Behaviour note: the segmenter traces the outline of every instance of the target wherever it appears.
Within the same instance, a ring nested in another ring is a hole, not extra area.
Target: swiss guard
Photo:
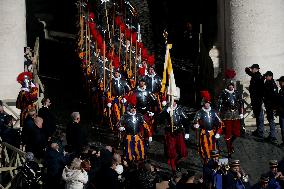
[[[146,140],[150,142],[152,141],[152,134],[147,124],[144,120],[143,115],[140,113],[136,112],[136,100],[135,96],[130,96],[128,99],[128,104],[126,113],[123,115],[119,123],[118,124],[118,130],[125,133],[125,139],[124,137],[125,144],[124,148],[126,159],[129,161],[137,160],[141,160],[145,159],[146,150],[144,145]]]
[[[156,97],[158,105],[154,107],[154,113],[159,113],[161,110],[162,109],[160,97],[161,96],[160,93],[162,86],[162,81],[160,76],[156,74],[154,65],[153,65],[151,66],[150,66],[148,70],[149,70],[147,75],[145,76],[146,86],[147,84],[147,89]]]
[[[187,148],[185,143],[185,139],[189,139],[189,121],[187,116],[182,107],[180,105],[176,104],[180,97],[179,93],[178,95],[173,97],[174,99],[172,107],[169,104],[168,107],[164,108],[164,112],[161,113],[162,117],[166,121],[165,134],[165,141],[164,145],[165,149],[165,154],[168,159],[168,165],[173,169],[171,170],[175,173],[176,169],[181,160],[186,158],[188,153]]]
[[[38,93],[38,89],[32,82],[33,76],[31,72],[23,72],[18,75],[17,80],[22,86],[20,91],[17,97],[16,103],[16,107],[21,110],[20,117],[20,124],[22,128],[23,126],[23,122],[26,117],[28,111],[35,108],[34,102],[36,102]]]
[[[153,109],[153,105],[157,103],[157,100],[154,94],[153,94],[148,90],[146,85],[145,78],[143,77],[141,77],[139,81],[138,85],[136,89],[131,95],[132,97],[133,95],[136,99],[137,105],[136,103],[137,112],[141,113],[144,117],[145,122],[146,121],[150,128],[153,133],[154,128],[153,127],[154,118],[153,120],[154,113],[152,109]]]
[[[113,72],[114,73],[111,80],[110,86],[108,89],[108,90],[111,94],[111,95],[108,100],[108,101],[107,105],[109,109],[110,107],[112,112],[111,114],[114,125],[116,125],[118,121],[119,121],[121,116],[124,112],[126,101],[127,100],[123,97],[127,96],[131,88],[128,83],[126,79],[123,77],[122,76],[119,69],[119,64],[118,60],[114,59],[113,63],[114,67]]]
[[[226,77],[229,79],[227,82],[226,88],[221,92],[218,103],[218,111],[220,112],[220,116],[223,122],[224,122],[225,130],[225,139],[227,146],[228,153],[228,157],[231,158],[231,154],[234,153],[233,141],[238,137],[240,137],[240,121],[243,117],[243,102],[241,94],[236,90],[235,89],[235,85],[233,81],[231,80],[234,76],[235,75],[233,70],[227,70],[225,75],[229,75]],[[228,73],[232,72],[232,74]]]
[[[194,120],[194,128],[198,129],[199,128],[200,128],[199,139],[199,152],[202,159],[204,163],[207,163],[211,156],[211,151],[213,150],[217,150],[217,139],[219,139],[222,132],[222,124],[221,120],[217,114],[217,112],[211,108],[210,103],[211,103],[211,99],[210,95],[208,91],[201,91],[201,97],[203,98],[202,103],[203,107],[196,114]]]

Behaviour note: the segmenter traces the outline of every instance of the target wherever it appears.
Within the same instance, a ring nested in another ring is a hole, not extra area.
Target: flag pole
[[[165,61],[164,68],[163,79],[161,92],[165,92],[166,77],[168,69],[168,62],[170,58],[170,54],[169,49],[171,48],[171,44],[168,44],[168,39],[167,41],[168,34],[166,30],[164,30],[163,35],[165,39],[166,49]],[[172,87],[173,87],[169,81],[169,88],[168,92],[169,96],[170,106],[171,109],[169,113],[170,113],[170,122],[171,128],[172,134],[174,130],[173,119],[173,100]],[[168,76],[170,80],[170,78],[169,74],[171,74],[168,71]]]

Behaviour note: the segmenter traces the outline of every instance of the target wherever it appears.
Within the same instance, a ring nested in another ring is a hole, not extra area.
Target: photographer
[[[220,170],[219,159],[219,152],[218,150],[214,150],[209,154],[211,154],[211,158],[209,160],[203,167],[203,172],[204,184],[205,188],[213,188],[217,189],[222,188],[222,171]]]
[[[269,162],[270,170],[268,174],[269,178],[269,186],[272,188],[278,189],[281,188],[280,184],[281,180],[283,183],[284,177],[282,173],[283,172],[278,171],[278,161],[276,160],[270,160]]]
[[[262,174],[258,183],[253,186],[252,189],[270,189],[274,187],[270,187],[269,184],[269,176],[265,174]]]
[[[4,125],[2,129],[2,135],[1,135],[3,142],[5,142],[9,144],[14,146],[15,147],[20,148],[21,141],[20,138],[20,129],[13,128],[13,123],[14,119],[12,115],[6,115],[4,119]]]
[[[241,168],[240,165],[240,161],[238,160],[232,160],[229,164],[230,168],[228,172],[224,177],[224,182],[223,187],[227,189],[245,189],[248,184],[248,174],[247,176]]]

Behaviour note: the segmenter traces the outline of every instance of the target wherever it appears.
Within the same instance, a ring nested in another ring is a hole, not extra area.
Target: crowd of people
[[[57,128],[56,119],[51,109],[51,99],[46,97],[41,101],[42,107],[37,111],[35,105],[38,95],[38,87],[33,82],[33,76],[29,69],[19,75],[17,80],[22,86],[17,99],[16,107],[21,110],[20,119],[21,135],[13,129],[13,117],[4,113],[3,104],[0,105],[0,132],[2,140],[17,147],[22,147],[26,152],[26,162],[20,169],[18,177],[24,180],[24,188],[39,188],[42,181],[45,188],[81,189],[86,188],[119,189],[190,188],[241,189],[250,188],[248,175],[241,165],[240,160],[231,158],[235,150],[234,141],[241,135],[241,122],[245,113],[242,95],[236,88],[233,78],[237,74],[232,70],[227,70],[224,74],[226,78],[226,83],[217,100],[212,98],[210,92],[206,90],[199,92],[202,99],[200,108],[196,113],[194,119],[190,120],[179,100],[183,93],[177,89],[174,94],[165,89],[166,81],[156,73],[154,55],[149,55],[141,40],[140,31],[136,31],[118,15],[112,18],[113,31],[108,33],[112,40],[106,41],[102,37],[102,28],[95,25],[105,20],[97,20],[88,1],[80,1],[80,19],[81,33],[78,46],[79,55],[82,61],[82,69],[91,101],[97,112],[97,120],[107,124],[111,128],[112,132],[119,135],[119,141],[122,145],[122,152],[116,149],[116,146],[91,146],[87,132],[82,126],[80,112],[72,112],[65,130]],[[274,117],[277,112],[279,119],[283,143],[279,146],[284,145],[284,75],[277,80],[281,89],[279,91],[272,72],[268,71],[263,75],[259,72],[260,68],[256,63],[244,70],[251,78],[249,89],[252,109],[256,120],[257,129],[251,134],[255,137],[260,138],[277,145]],[[203,167],[202,174],[198,174],[191,170],[181,172],[181,162],[188,158],[188,151],[185,141],[189,139],[189,133],[195,131],[198,136],[198,151]],[[149,159],[147,155],[154,136],[160,131],[158,125],[162,125],[164,130],[164,152],[170,172],[158,166]],[[252,187],[258,189],[279,188],[283,185],[284,177],[278,167],[277,159],[269,161],[270,172],[260,175],[259,182]],[[264,112],[262,106],[264,102],[270,129],[269,136],[264,138]],[[220,158],[220,151],[226,151],[217,144],[223,134],[227,147],[227,158]],[[26,64],[30,65],[32,59],[27,49],[26,58]],[[37,159],[43,164],[44,169],[38,168]],[[217,101],[217,106],[213,107],[212,102]],[[171,71],[164,70],[165,75]]]

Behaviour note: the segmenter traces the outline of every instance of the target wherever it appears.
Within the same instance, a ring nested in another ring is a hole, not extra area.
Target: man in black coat
[[[14,146],[18,148],[20,148],[21,141],[20,140],[20,129],[16,128],[13,128],[13,121],[14,119],[12,115],[7,115],[5,116],[4,125],[2,131],[2,135],[1,135],[3,142],[5,142]]]
[[[44,162],[47,169],[47,177],[46,184],[48,189],[57,188],[61,188],[59,187],[61,183],[62,173],[64,168],[67,163],[67,161],[63,154],[59,152],[59,147],[57,143],[52,143],[48,149],[47,149],[45,158],[45,162]]]
[[[33,109],[31,109],[28,113],[28,115],[24,121],[23,123],[22,136],[22,141],[26,146],[26,151],[32,151],[33,141],[33,136],[34,130],[35,130],[37,126],[35,124],[34,120],[37,116],[36,111]]]
[[[42,108],[40,108],[38,112],[38,116],[42,118],[44,122],[43,123],[43,129],[46,136],[46,139],[50,139],[53,134],[55,133],[56,129],[56,123],[55,118],[50,109],[51,102],[49,98],[43,98],[41,102],[42,102]]]
[[[88,143],[87,139],[87,135],[85,131],[79,123],[80,123],[80,113],[78,112],[73,112],[71,115],[72,122],[67,125],[66,132],[66,134],[67,144],[71,146],[75,153],[79,154],[83,146],[86,146]]]
[[[281,146],[284,146],[284,80],[284,76],[281,76],[277,81],[279,82],[280,88],[277,100],[277,112],[279,116],[279,122],[281,130],[282,138],[282,142]]]
[[[264,118],[262,106],[263,100],[263,87],[264,85],[263,78],[259,70],[260,69],[258,64],[254,64],[250,67],[245,69],[245,72],[251,77],[249,89],[251,101],[251,105],[253,110],[254,115],[256,119],[256,124],[257,128],[252,134],[257,137],[262,138],[263,138],[264,122]]]
[[[115,170],[118,163],[113,157],[110,164],[111,165],[102,168],[98,173],[96,179],[96,187],[99,189],[121,189],[122,187],[120,182],[118,178],[119,174]]]
[[[4,126],[5,124],[4,125],[5,119],[5,117],[6,115],[4,111],[4,107],[2,105],[2,100],[0,103],[0,137],[5,128]]]
[[[227,174],[224,175],[223,180],[223,188],[230,189],[245,189],[248,184],[247,176],[242,170],[240,167],[240,161],[238,160],[231,160],[230,164],[229,162],[230,169]]]
[[[275,100],[277,97],[278,92],[278,88],[273,78],[273,74],[271,71],[267,71],[264,75],[265,79],[264,84],[264,104],[266,109],[267,119],[269,123],[270,129],[270,133],[267,139],[269,141],[273,143],[277,143],[277,140],[275,134],[276,134],[275,130],[274,113],[275,105],[276,101]]]

